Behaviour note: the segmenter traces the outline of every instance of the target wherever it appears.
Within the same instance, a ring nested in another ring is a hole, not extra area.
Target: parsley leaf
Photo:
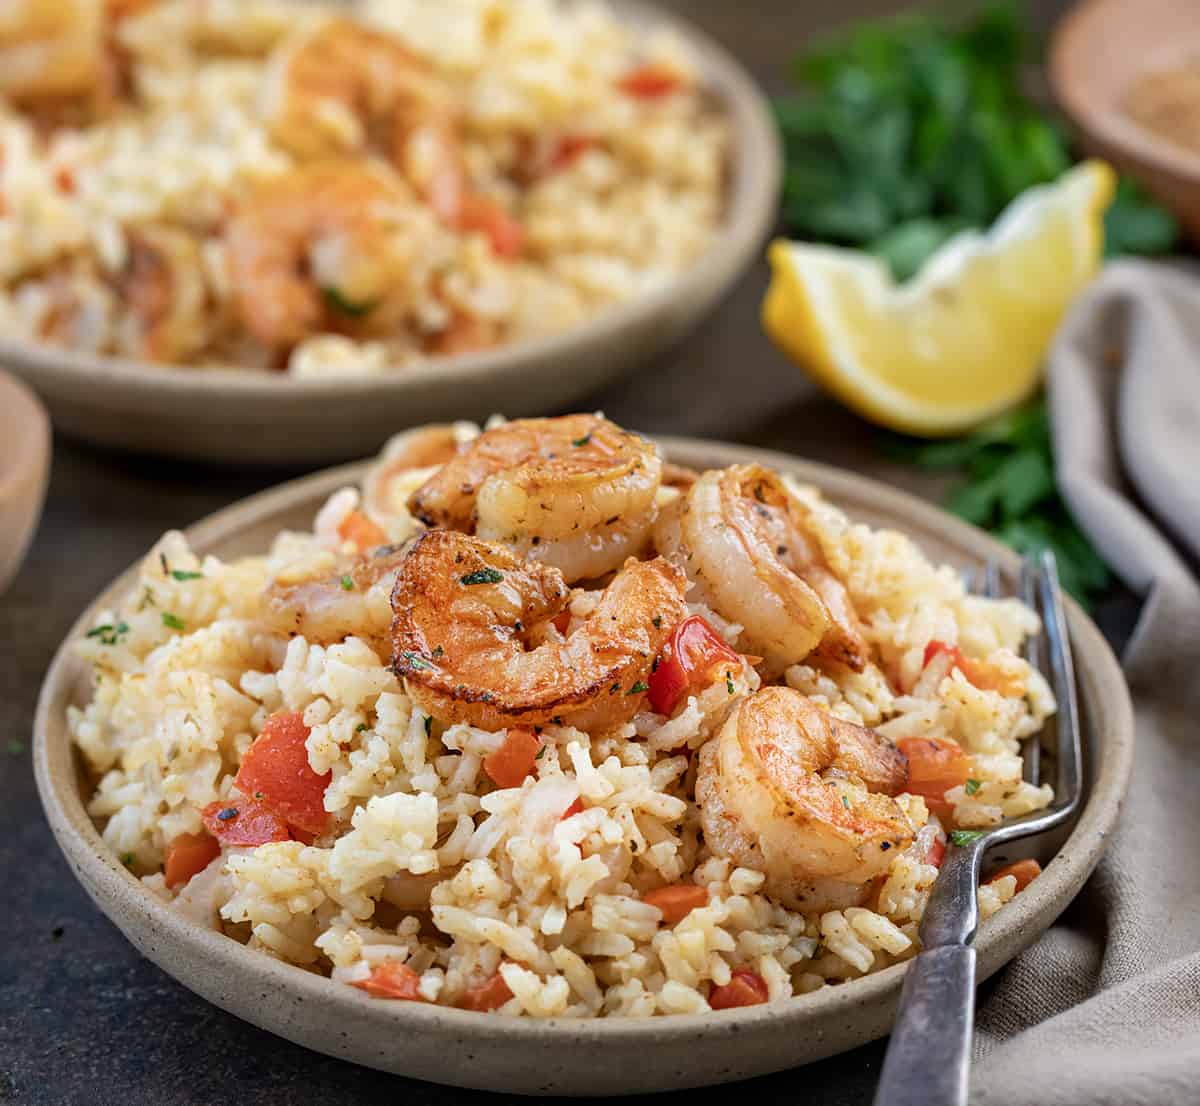
[[[183,582],[203,578],[203,573],[198,571],[178,570],[171,570],[170,575],[177,581]]]
[[[185,630],[186,624],[184,620],[173,613],[164,611],[161,615],[162,624],[168,628],[180,631]]]
[[[630,688],[626,694],[629,695],[634,695],[643,693],[648,691],[648,685],[644,682],[638,679]]]
[[[349,574],[343,574],[340,579],[340,586],[342,590],[349,591],[353,591],[355,587],[353,579]]]
[[[333,312],[353,318],[360,318],[370,313],[378,304],[373,301],[359,303],[349,300],[335,287],[328,286],[321,289],[322,296],[327,307]]]
[[[488,567],[467,574],[460,577],[460,583],[466,586],[485,584],[495,584],[501,582],[504,574],[493,568]]]
[[[977,830],[951,830],[948,837],[955,846],[965,846],[977,840],[983,836],[983,831]]]
[[[969,796],[975,795],[979,790],[981,786],[981,781],[974,779],[966,779],[964,786],[965,793]]]

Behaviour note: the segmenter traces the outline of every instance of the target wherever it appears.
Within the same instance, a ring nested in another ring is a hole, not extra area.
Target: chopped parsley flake
[[[589,433],[580,438],[576,439],[572,441],[572,446],[577,448],[585,446],[590,443],[593,434]]]
[[[177,581],[184,582],[203,578],[203,573],[198,571],[178,570],[171,570],[170,575]]]
[[[545,754],[547,750],[548,746],[542,744],[539,748],[538,752],[535,755],[535,760],[541,760]]]
[[[610,695],[615,693],[620,690],[620,683],[614,683],[609,690]]]
[[[132,853],[126,852],[120,856],[121,863],[128,868],[132,868],[134,858]]]
[[[256,791],[254,794],[254,798],[257,800],[261,800],[264,796],[264,793],[260,791]]]
[[[367,724],[361,723],[356,726],[355,731],[357,733],[365,732],[368,728]]]
[[[966,779],[964,787],[965,793],[969,796],[976,794],[979,790],[981,786],[981,781],[974,779]]]
[[[227,807],[218,812],[216,816],[219,821],[226,822],[238,816],[238,808],[234,807]]]
[[[121,621],[115,624],[102,624],[87,632],[86,637],[91,638],[98,638],[101,644],[109,646],[119,644],[121,638],[130,631],[127,622]]]
[[[844,807],[848,810],[850,809],[850,805],[847,796],[843,795],[842,794],[841,799]]]
[[[459,578],[462,585],[469,586],[484,584],[495,584],[501,582],[503,578],[503,573],[489,567],[471,572]]]
[[[632,685],[626,695],[636,695],[648,691],[648,686],[645,682],[638,680]]]
[[[413,670],[421,670],[433,668],[426,660],[415,653],[406,651],[401,654],[403,659]]]
[[[957,846],[964,846],[970,844],[983,836],[983,831],[977,830],[954,830],[949,833],[949,837],[952,843]]]
[[[171,629],[182,631],[186,626],[185,621],[173,613],[164,611],[161,615],[163,625]]]
[[[444,650],[442,646],[438,644],[432,651],[431,655],[435,658],[440,658],[444,656]]]
[[[320,290],[327,306],[334,312],[354,318],[362,317],[371,312],[378,305],[373,300],[359,303],[349,300],[335,287],[327,286]]]
[[[652,619],[652,623],[655,628],[661,628],[662,624],[662,616],[656,616]]]
[[[727,671],[725,674],[727,691],[729,695],[733,695],[735,691],[735,686],[731,677],[731,673]]]
[[[354,590],[355,586],[354,582],[351,576],[347,574],[343,574],[340,579],[341,590],[350,591]]]

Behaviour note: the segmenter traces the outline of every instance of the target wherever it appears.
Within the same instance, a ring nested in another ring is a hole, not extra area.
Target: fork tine
[[[982,589],[983,595],[992,599],[1001,598],[1001,582],[999,564],[993,559],[989,559],[983,572]]]
[[[1020,578],[1021,596],[1026,605],[1037,612],[1040,606],[1038,592],[1039,569],[1036,560],[1030,555],[1023,558]],[[1041,737],[1040,732],[1031,736],[1025,743],[1023,762],[1023,779],[1035,786],[1040,785],[1041,765]],[[1042,671],[1041,654],[1042,650],[1041,631],[1026,638],[1023,649],[1024,658],[1032,669]]]
[[[1051,551],[1041,553],[1039,586],[1043,621],[1045,628],[1049,666],[1058,707],[1056,726],[1057,745],[1056,756],[1058,771],[1056,794],[1073,807],[1078,804],[1081,788],[1081,742],[1073,663],[1056,561]]]

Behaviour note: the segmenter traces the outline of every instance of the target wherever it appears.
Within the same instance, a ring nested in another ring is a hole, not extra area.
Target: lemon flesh
[[[857,413],[889,428],[923,436],[958,434],[1029,396],[1038,386],[1050,340],[1076,295],[1098,271],[1103,247],[1103,217],[1115,191],[1115,174],[1105,163],[1089,160],[1052,183],[1026,191],[1011,204],[987,234],[966,230],[946,243],[911,281],[897,286],[884,262],[860,251],[778,240],[768,250],[773,275],[763,306],[763,323],[770,337],[819,382]]]

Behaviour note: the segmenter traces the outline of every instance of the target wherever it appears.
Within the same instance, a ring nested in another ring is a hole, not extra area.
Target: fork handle
[[[873,1106],[966,1106],[974,1012],[976,956],[973,946],[955,944],[923,950],[908,966],[895,1022]]]

